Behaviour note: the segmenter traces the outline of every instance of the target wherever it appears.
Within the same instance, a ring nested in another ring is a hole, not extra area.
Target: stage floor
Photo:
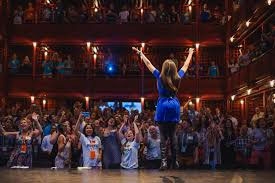
[[[131,171],[121,170],[81,170],[83,171],[75,170],[60,170],[38,169],[19,170],[17,169],[0,169],[0,183],[98,183],[139,183],[137,182],[144,183],[275,183],[275,171],[244,171],[240,170],[224,171],[217,171],[195,170],[171,171],[162,172],[150,170],[135,170]]]

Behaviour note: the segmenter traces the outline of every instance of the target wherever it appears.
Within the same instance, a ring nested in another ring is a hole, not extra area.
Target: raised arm
[[[143,52],[134,47],[132,47],[133,50],[137,52],[137,54],[139,54],[141,58],[149,70],[153,73],[154,72],[156,68],[152,65],[148,58],[142,53]]]
[[[184,74],[186,72],[192,59],[193,54],[194,52],[194,48],[189,48],[189,54],[182,68],[180,69],[184,71]]]
[[[75,133],[76,134],[79,136],[80,134],[79,129],[80,131],[80,123],[83,115],[81,114],[83,113],[80,113],[76,124]]]
[[[40,124],[38,119],[38,115],[35,113],[32,114],[32,119],[34,120],[36,128],[33,132],[33,136],[36,137],[42,134],[43,132],[43,130]]]
[[[120,140],[124,138],[124,136],[122,132],[123,128],[126,124],[127,123],[123,123],[119,130],[119,132],[118,132]]]
[[[138,144],[140,141],[140,137],[139,130],[136,124],[136,121],[135,123],[136,120],[136,116],[135,119],[134,123],[133,121],[133,123],[135,132],[135,140]]]

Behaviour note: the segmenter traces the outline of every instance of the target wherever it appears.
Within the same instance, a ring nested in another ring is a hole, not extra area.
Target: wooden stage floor
[[[242,170],[222,171],[194,170],[168,171],[162,172],[155,170],[133,170],[129,171],[123,170],[63,170],[37,169],[29,169],[25,170],[11,169],[0,169],[0,183],[275,183],[275,171],[246,171]]]

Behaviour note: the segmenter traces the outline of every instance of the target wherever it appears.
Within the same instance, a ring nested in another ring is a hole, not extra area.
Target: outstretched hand
[[[134,47],[131,48],[139,54],[142,53],[138,48]]]

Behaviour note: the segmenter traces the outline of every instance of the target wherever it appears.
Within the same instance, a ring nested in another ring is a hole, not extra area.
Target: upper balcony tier
[[[96,45],[130,45],[140,44],[142,41],[149,45],[158,45],[189,46],[195,43],[195,24],[186,25],[178,24],[24,24],[20,25],[11,25],[9,29],[9,38],[10,44],[19,45],[31,45],[33,41],[48,44],[64,44],[79,45],[84,44],[88,41]],[[201,46],[220,46],[224,45],[224,30],[223,26],[206,23],[199,26],[200,42]]]

